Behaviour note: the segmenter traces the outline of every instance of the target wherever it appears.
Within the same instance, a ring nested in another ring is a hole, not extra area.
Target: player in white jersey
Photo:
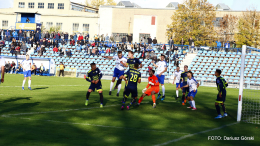
[[[116,62],[116,67],[115,67],[113,76],[112,81],[110,85],[110,88],[109,95],[111,95],[111,92],[114,85],[115,79],[118,78],[118,88],[117,96],[119,96],[119,93],[121,89],[121,83],[122,79],[119,79],[120,76],[124,75],[124,69],[126,68],[123,68],[128,66],[126,64],[127,60],[124,56],[123,58],[122,51],[118,51],[118,54],[113,57],[106,56],[105,58],[107,58],[114,59]]]
[[[156,71],[156,77],[157,77],[160,84],[161,84],[162,90],[163,95],[161,99],[163,101],[165,98],[165,91],[164,82],[165,76],[164,74],[167,70],[167,64],[165,60],[165,57],[162,53],[161,55],[161,61],[159,61],[155,64],[152,60],[153,65],[157,68]],[[159,91],[157,99],[159,99],[161,95]]]
[[[175,81],[177,78],[176,85],[176,98],[177,100],[178,96],[179,91],[178,90],[183,86],[183,85],[182,81],[181,83],[179,83],[181,75],[181,73],[184,71],[180,70],[180,68],[178,65],[177,68],[175,72],[174,71],[174,76],[175,76],[173,81],[173,85]],[[179,87],[180,84],[180,88]]]
[[[4,75],[5,71],[4,73],[5,69],[4,71],[5,63],[5,59],[4,58],[0,56],[0,74],[1,72],[0,80],[0,84],[3,83],[4,83]]]
[[[195,102],[194,100],[195,96],[197,93],[197,88],[199,87],[199,83],[195,80],[191,71],[189,71],[187,75],[188,79],[187,80],[187,85],[186,85],[181,88],[189,87],[189,91],[188,96],[187,98],[190,104],[190,105],[191,106],[186,108],[191,108],[192,110],[196,110]]]
[[[27,79],[27,77],[29,78],[28,83],[28,89],[31,90],[32,90],[31,87],[31,64],[33,63],[29,60],[29,56],[27,53],[26,58],[26,59],[21,62],[21,66],[23,69],[24,78],[22,86],[22,90],[24,90],[24,85]]]

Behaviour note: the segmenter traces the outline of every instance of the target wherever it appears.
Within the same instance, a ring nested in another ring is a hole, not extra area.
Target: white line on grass
[[[14,114],[0,115],[3,117],[17,116],[22,115],[28,115],[39,114],[54,113],[63,112],[74,111],[83,110],[96,109],[101,107],[90,107],[92,108],[87,108],[73,109],[62,110],[54,111],[39,112],[35,112],[23,113]],[[104,106],[105,107],[110,107],[117,106],[120,104],[116,105],[112,105]]]
[[[167,131],[153,130],[149,129],[145,129],[131,128],[124,127],[110,126],[100,125],[85,123],[80,123],[66,122],[51,120],[43,120],[37,119],[25,118],[21,118],[19,119],[30,120],[41,121],[52,122],[66,124],[78,125],[93,126],[97,127],[110,128],[120,129],[127,130],[145,131],[154,132],[168,133],[179,134],[187,135],[190,133],[187,133],[173,132]],[[12,116],[11,118],[13,118]],[[16,118],[15,116],[14,118]]]
[[[32,85],[32,87],[37,86],[88,86],[86,85]],[[0,86],[1,87],[23,87],[21,86]]]
[[[218,130],[228,126],[231,126],[239,123],[240,122],[235,122],[230,124],[224,125],[220,127],[215,128],[203,131],[192,134],[189,134],[176,139],[171,140],[164,143],[158,144],[154,146],[161,146],[169,144],[175,142],[182,140],[186,138],[194,136],[200,134],[212,131]]]

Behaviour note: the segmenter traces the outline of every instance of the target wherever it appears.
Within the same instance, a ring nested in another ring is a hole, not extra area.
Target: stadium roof
[[[220,3],[216,5],[216,8],[219,10],[231,10],[229,6],[223,3]]]
[[[134,7],[134,5],[129,1],[121,1],[116,5],[119,6],[132,7]]]
[[[171,2],[165,7],[167,8],[171,8],[178,9],[178,7],[179,3],[177,2]]]

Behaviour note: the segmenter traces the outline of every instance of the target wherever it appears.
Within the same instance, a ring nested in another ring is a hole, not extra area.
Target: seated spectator
[[[36,51],[38,54],[39,56],[40,54],[41,49],[40,45],[38,45]]]
[[[15,71],[15,74],[17,74],[17,72],[23,71],[21,69],[21,65],[19,61],[18,64],[18,65]]]
[[[155,56],[155,52],[153,51],[151,51],[150,56],[149,60],[150,59],[151,59]]]
[[[76,46],[76,51],[79,52],[81,52],[81,48],[82,49],[80,44],[78,44],[77,48]]]
[[[96,48],[93,48],[92,51],[92,55],[95,56],[96,52]]]
[[[43,77],[43,71],[44,73],[45,67],[44,68],[43,63],[41,63],[41,65],[39,69],[41,77],[42,75]]]
[[[56,46],[53,48],[53,52],[57,53],[58,52],[58,48]]]
[[[11,74],[15,71],[16,63],[15,65],[14,61],[12,61],[10,69],[11,70]]]
[[[20,46],[18,46],[15,48],[15,52],[16,56],[19,55],[20,55]]]
[[[68,49],[67,54],[68,57],[71,57],[71,51],[72,50]]]
[[[31,69],[32,74],[36,75],[36,72],[37,68],[34,62]]]
[[[28,51],[27,46],[25,43],[26,42],[23,42],[21,47],[20,50],[24,52],[27,52]]]
[[[110,56],[110,48],[107,48],[106,50],[106,54],[109,54]]]
[[[5,64],[5,72],[8,73],[9,73],[10,69],[11,66],[9,60],[8,63]]]
[[[45,47],[44,45],[41,46],[40,55],[43,55],[44,52],[46,52]]]
[[[74,46],[75,44],[75,40],[73,38],[70,42],[70,45]]]

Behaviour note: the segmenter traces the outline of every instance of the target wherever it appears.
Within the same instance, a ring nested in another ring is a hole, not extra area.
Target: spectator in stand
[[[146,57],[146,53],[145,55],[146,51],[144,47],[142,47],[142,58],[145,59]]]
[[[40,54],[41,49],[40,45],[38,45],[36,51],[39,56]]]
[[[44,39],[45,39],[46,32],[45,34],[44,30],[41,35],[41,38]]]
[[[148,41],[148,44],[151,45],[152,44],[152,40],[150,35],[148,39],[147,37]]]
[[[171,37],[168,43],[171,50],[172,48],[173,50],[174,44],[174,42],[172,38]]]
[[[151,59],[155,56],[155,52],[153,51],[151,51],[150,56],[149,60],[150,59]]]
[[[182,48],[181,53],[183,49],[185,44],[185,40],[182,38],[180,42],[181,48],[181,50]]]
[[[46,52],[45,47],[43,44],[41,47],[40,55],[43,55],[44,52]]]
[[[14,53],[15,55],[15,45],[14,47],[13,43],[11,43],[10,48],[10,52],[12,55],[12,57]]]
[[[18,35],[19,40],[22,41],[23,35],[23,34],[22,30],[19,30]]]
[[[126,38],[127,37],[123,36],[122,41],[122,43],[126,43]]]
[[[62,73],[62,77],[64,77],[64,72],[65,66],[61,61],[60,64],[60,68],[59,77]]]
[[[173,55],[174,66],[178,66],[179,64],[179,57],[177,53],[175,53],[174,57]]]
[[[217,48],[217,53],[220,49],[221,51],[221,46],[222,46],[221,42],[218,40],[217,42],[216,40]]]
[[[16,46],[15,51],[16,56],[19,55],[20,55],[20,46],[18,46],[20,45]]]
[[[75,32],[73,38],[76,42],[77,40],[77,34]]]
[[[32,74],[36,75],[36,72],[37,68],[34,62],[31,69]]]
[[[236,48],[236,41],[233,41],[233,48]]]
[[[224,45],[225,46],[225,50],[227,53],[230,47],[230,44],[228,40]]]
[[[17,74],[17,72],[23,71],[21,69],[21,65],[19,61],[18,64],[18,65],[15,71],[15,74]]]
[[[64,34],[64,39],[66,43],[67,44],[69,37],[68,39],[69,36],[67,32]]]
[[[7,38],[10,36],[10,33],[8,29],[5,34]]]
[[[15,65],[14,61],[12,61],[10,69],[11,73],[10,71],[11,75],[15,70],[16,64]]]
[[[74,46],[75,44],[75,40],[73,38],[70,42],[70,45]]]
[[[196,51],[194,49],[195,45],[194,41],[192,37],[190,37],[188,41],[189,43],[190,50],[191,52]],[[183,52],[183,54],[184,54],[184,53]]]
[[[78,44],[77,48],[76,46],[76,51],[79,52],[81,52],[81,48],[82,49],[80,44]]]
[[[111,42],[114,42],[114,37],[112,33],[109,39]]]
[[[56,53],[58,52],[58,48],[56,46],[53,48],[53,52]]]
[[[157,40],[155,36],[153,40],[153,45],[156,45],[157,44]]]
[[[107,48],[106,50],[106,54],[109,54],[110,56],[110,48]]]
[[[0,30],[0,36],[1,36],[0,40],[3,40],[4,38],[4,30]]]
[[[5,64],[5,72],[8,73],[9,73],[10,69],[11,66],[9,60],[8,63]]]
[[[37,42],[41,39],[41,35],[38,30],[35,34],[35,41]]]
[[[80,41],[84,40],[83,39],[83,38],[82,34],[79,34],[78,39]]]
[[[68,49],[67,54],[67,55],[70,59],[71,55],[71,51],[72,50]]]
[[[96,48],[93,48],[92,50],[92,54],[90,54],[94,56],[93,57],[95,56],[96,52]]]
[[[41,63],[41,65],[39,69],[40,75],[43,76],[43,71],[44,73],[45,67],[43,65],[43,63]]]
[[[65,55],[66,53],[66,48],[64,47],[63,46],[62,53],[60,54]]]
[[[146,72],[146,77],[152,69],[151,64],[150,66],[149,64],[148,69]]]
[[[109,42],[109,38],[108,34],[106,34],[105,39],[106,42]]]

